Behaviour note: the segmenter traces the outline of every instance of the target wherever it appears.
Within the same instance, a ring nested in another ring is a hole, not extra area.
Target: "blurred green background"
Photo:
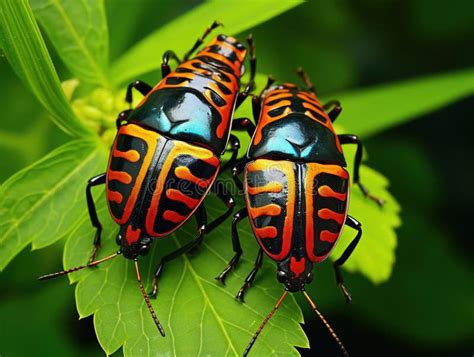
[[[403,226],[398,230],[399,242],[394,273],[387,283],[376,286],[360,275],[345,273],[354,298],[353,306],[346,306],[335,287],[330,266],[322,267],[316,280],[320,295],[315,297],[353,355],[383,354],[388,355],[472,355],[474,351],[474,293],[472,255],[474,245],[469,225],[472,213],[474,171],[472,163],[473,146],[471,122],[474,118],[474,96],[469,96],[449,106],[367,139],[365,144],[370,155],[369,164],[391,180],[391,191],[403,207]],[[271,73],[279,80],[295,81],[293,69],[300,65],[308,72],[320,94],[327,96],[339,92],[472,67],[474,63],[474,1],[454,0],[447,2],[425,0],[399,1],[366,0],[354,2],[340,0],[306,3],[251,30],[256,41],[259,72]],[[35,282],[38,272],[55,270],[60,262],[50,261],[63,248],[60,242],[51,247],[31,253],[28,249],[18,256],[0,276],[0,313],[2,324],[0,331],[0,355],[4,356],[35,355],[102,355],[95,338],[91,318],[77,321],[72,289],[67,287],[67,281],[52,281],[46,289]],[[2,117],[0,124],[0,178],[2,182],[15,172],[66,141],[67,137],[48,120],[40,104],[15,75],[3,55],[0,59],[0,102]],[[107,1],[112,61],[137,40],[200,2],[194,1],[136,1],[132,8],[126,1]],[[313,347],[310,354],[326,355],[338,352],[333,341],[318,321],[309,316],[305,328]],[[142,77],[153,84],[159,77],[157,72]],[[344,116],[344,111],[339,119],[342,123],[359,119]],[[66,70],[59,65],[60,78],[68,78]],[[40,310],[31,310],[32,306],[43,306]],[[393,106],[403,106],[403,102],[394,102]]]

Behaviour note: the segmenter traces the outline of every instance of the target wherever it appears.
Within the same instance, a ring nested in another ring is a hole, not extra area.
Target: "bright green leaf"
[[[6,56],[16,73],[31,89],[37,98],[52,116],[54,122],[66,132],[72,135],[79,136],[91,135],[89,130],[84,127],[75,116],[63,92],[57,75],[45,44],[31,10],[26,0],[1,0],[0,5],[0,41]]]
[[[426,113],[431,112],[474,93],[474,69],[437,75],[420,79],[416,79],[350,92],[337,94],[333,96],[341,101],[343,108],[343,112],[338,120],[353,133],[366,137],[416,118]]]
[[[275,278],[275,266],[269,261],[265,261],[254,285],[248,292],[245,305],[233,299],[253,265],[258,246],[247,222],[240,227],[242,245],[244,252],[242,263],[228,278],[226,287],[221,285],[213,278],[222,270],[233,255],[230,236],[230,219],[223,226],[208,236],[195,253],[178,258],[166,265],[160,278],[158,298],[152,304],[166,331],[166,339],[160,336],[151,318],[138,288],[133,263],[120,256],[109,262],[104,263],[96,269],[76,273],[70,277],[79,282],[76,289],[77,308],[81,317],[94,314],[95,329],[100,343],[106,353],[111,354],[122,346],[126,356],[163,355],[240,355],[255,331],[283,291]],[[301,328],[302,314],[290,295],[262,333],[253,350],[254,355],[299,355],[292,346],[308,347],[308,342]],[[153,272],[162,256],[182,245],[197,235],[193,219],[171,236],[155,240],[151,253],[139,260],[142,278],[147,289],[151,286]],[[70,267],[83,264],[90,254],[93,235],[88,216],[84,215],[82,224],[70,232],[64,255],[64,267]],[[100,258],[117,250],[115,239],[118,227],[110,219],[102,197],[99,204],[104,225],[104,240]],[[205,204],[211,217],[216,217],[224,208],[219,200],[212,196],[206,199]]]
[[[173,49],[180,57],[189,50],[203,32],[214,20],[218,20],[226,26],[220,31],[230,35],[236,34],[255,26],[292,8],[303,2],[299,0],[290,0],[279,2],[267,0],[252,1],[246,0],[242,1],[207,1],[173,21],[165,25],[135,45],[112,66],[112,76],[114,83],[119,84],[160,67],[162,55],[166,50]]]
[[[35,15],[45,30],[62,59],[73,75],[84,82],[109,87],[109,82],[105,72],[108,62],[108,29],[103,0],[86,0],[82,1],[72,0],[29,0]]]
[[[0,271],[24,248],[31,243],[34,249],[42,248],[53,243],[73,229],[77,218],[86,211],[85,190],[87,179],[98,173],[103,172],[105,168],[105,162],[104,155],[95,148],[95,143],[84,141],[73,141],[55,150],[39,161],[15,174],[0,187]]]

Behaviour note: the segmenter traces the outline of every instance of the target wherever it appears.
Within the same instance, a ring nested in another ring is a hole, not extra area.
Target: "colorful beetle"
[[[246,206],[234,215],[232,226],[232,241],[235,255],[217,279],[224,282],[226,276],[236,265],[242,253],[237,228],[238,222],[248,216],[254,233],[260,246],[255,265],[236,297],[243,301],[244,294],[253,281],[261,265],[264,252],[278,264],[277,280],[285,285],[285,290],[272,312],[264,321],[244,353],[247,354],[264,325],[279,306],[288,292],[302,291],[313,309],[328,327],[344,353],[344,347],[304,290],[305,285],[313,280],[313,265],[325,260],[337,242],[344,224],[356,230],[357,235],[334,265],[337,283],[348,303],[352,300],[344,285],[340,267],[350,256],[360,239],[362,233],[361,224],[355,219],[347,215],[349,188],[349,178],[341,144],[357,144],[354,172],[354,183],[358,185],[364,194],[381,205],[382,201],[371,195],[359,180],[359,171],[362,155],[362,144],[355,135],[337,135],[331,125],[342,109],[338,101],[332,101],[323,106],[316,97],[314,87],[305,73],[300,68],[298,72],[310,90],[302,90],[293,84],[272,85],[271,77],[261,95],[253,100],[253,112],[257,126],[247,119],[239,119],[238,128],[248,130],[252,137],[246,159],[239,162],[233,170],[234,178],[238,187],[244,189]],[[244,170],[244,185],[237,177]]]
[[[253,87],[256,61],[252,39],[248,37],[251,56],[250,80],[243,92],[239,92],[247,49],[234,38],[220,34],[190,60],[191,54],[202,44],[205,37],[220,24],[214,22],[181,61],[172,50],[165,52],[161,69],[163,78],[154,88],[141,81],[134,82],[127,87],[126,102],[132,104],[132,88],[146,96],[135,109],[122,112],[117,119],[118,132],[112,147],[107,172],[94,177],[88,181],[86,194],[91,222],[96,229],[94,247],[89,264],[39,278],[43,280],[70,273],[88,266],[93,266],[121,254],[128,259],[134,260],[139,285],[147,305],[160,332],[164,336],[163,328],[156,317],[141,282],[137,260],[138,256],[147,254],[153,239],[169,235],[195,213],[198,235],[194,240],[162,258],[155,272],[151,296],[156,297],[158,277],[166,263],[197,246],[202,240],[205,232],[209,232],[229,216],[234,208],[234,199],[222,190],[222,186],[215,181],[220,168],[220,158],[230,141],[233,153],[228,165],[233,165],[240,145],[237,138],[230,134],[233,112],[245,99]],[[120,248],[117,253],[100,260],[94,260],[100,246],[102,226],[98,218],[91,191],[91,187],[106,183],[107,201],[110,213],[120,228],[116,241]],[[201,203],[209,190],[215,193],[228,207],[226,212],[208,225],[205,208]],[[175,70],[171,72],[169,65],[170,58],[180,63]]]

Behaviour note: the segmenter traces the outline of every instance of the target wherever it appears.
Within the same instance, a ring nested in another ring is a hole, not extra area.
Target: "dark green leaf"
[[[22,250],[31,242],[35,250],[51,244],[59,239],[73,229],[79,216],[85,212],[85,187],[87,179],[105,169],[105,161],[104,156],[96,147],[96,143],[83,141],[72,141],[54,151],[36,163],[18,172],[0,186],[0,271]]]
[[[30,8],[26,0],[2,0],[0,4],[0,40],[5,54],[16,73],[31,89],[37,98],[52,116],[54,122],[70,135],[83,136],[90,135],[90,131],[83,126],[74,114],[61,88],[59,80],[42,37]]]
[[[162,55],[167,50],[172,49],[180,56],[190,48],[208,26],[215,20],[222,22],[225,26],[221,31],[231,35],[241,32],[257,25],[269,19],[302,3],[300,0],[289,0],[281,2],[267,0],[253,1],[246,0],[233,2],[211,1],[205,2],[177,19],[165,25],[135,45],[112,66],[112,76],[114,83],[119,84],[160,67]]]
[[[29,0],[35,15],[45,30],[62,59],[73,75],[84,82],[109,87],[109,81],[106,75],[106,70],[108,63],[108,30],[103,0]]]

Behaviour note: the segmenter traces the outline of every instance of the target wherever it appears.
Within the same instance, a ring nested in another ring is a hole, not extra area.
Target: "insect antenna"
[[[137,278],[139,285],[141,291],[147,306],[150,313],[160,333],[163,337],[165,337],[165,333],[163,327],[157,317],[151,304],[148,296],[142,284],[139,270],[138,261],[137,259],[134,260],[135,263],[135,267]]]
[[[273,308],[263,321],[258,329],[247,346],[243,354],[244,357],[246,357],[250,351],[250,350],[254,344],[257,338],[263,329],[266,324],[270,319],[278,308],[279,308],[288,293],[287,289],[286,291],[285,289],[283,293]]]
[[[315,304],[311,299],[305,290],[303,290],[303,293],[305,297],[309,303],[312,309],[324,324],[331,334],[334,339],[337,343],[343,355],[343,356],[348,357],[349,355],[346,349],[337,335],[333,329],[322,314],[320,313]]]
[[[87,264],[76,267],[66,270],[49,274],[45,275],[39,277],[38,280],[46,280],[71,273],[85,268],[88,267],[92,267],[97,265],[103,262],[113,258],[120,254],[120,252],[111,255],[107,257],[97,260],[94,261]]]

